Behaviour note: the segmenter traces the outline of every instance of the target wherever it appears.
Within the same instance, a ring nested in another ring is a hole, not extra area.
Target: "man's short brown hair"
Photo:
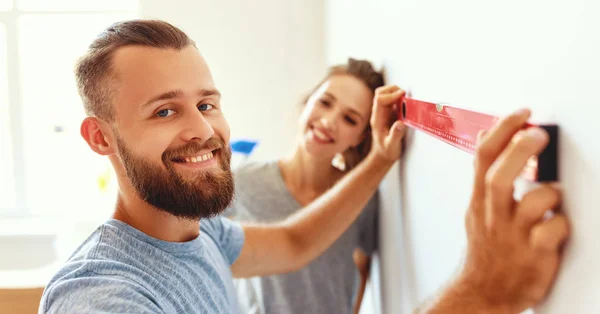
[[[111,68],[112,57],[117,49],[127,46],[144,46],[165,49],[173,49],[180,50],[194,43],[185,33],[176,27],[166,22],[158,20],[129,20],[115,23],[99,34],[89,47],[85,55],[78,60],[75,71],[78,90],[83,102],[86,114],[90,116],[95,116],[111,122],[114,118],[114,112],[112,104],[112,96],[115,89],[115,74]]]

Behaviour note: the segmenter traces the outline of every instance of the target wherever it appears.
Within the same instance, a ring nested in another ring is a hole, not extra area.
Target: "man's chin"
[[[170,210],[159,208],[164,214],[173,216],[174,217],[181,220],[184,220],[192,222],[196,222],[203,219],[209,219],[220,215],[225,209],[212,212],[208,213],[204,212],[200,213],[196,212],[174,212]]]
[[[220,191],[209,188],[203,190],[199,189],[195,191],[191,190],[187,191],[187,196],[183,195],[177,196],[165,204],[164,199],[155,204],[153,201],[147,202],[152,206],[166,214],[168,214],[178,218],[192,221],[196,221],[202,219],[215,217],[224,212],[231,202],[231,198],[224,195],[220,195]]]

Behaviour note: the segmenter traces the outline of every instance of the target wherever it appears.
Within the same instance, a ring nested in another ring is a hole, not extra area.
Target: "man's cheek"
[[[211,121],[211,126],[212,126],[216,136],[220,137],[223,141],[224,141],[225,145],[229,145],[230,135],[230,128],[224,116],[220,115],[216,117]]]
[[[147,133],[137,139],[131,142],[130,147],[138,156],[143,157],[151,160],[160,159],[165,152],[169,147],[168,143],[172,142],[171,141],[166,134],[154,133]]]

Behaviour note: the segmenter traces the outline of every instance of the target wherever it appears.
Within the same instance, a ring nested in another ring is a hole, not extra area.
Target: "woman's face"
[[[351,147],[357,146],[364,138],[364,131],[369,122],[372,108],[373,95],[365,83],[350,75],[336,75],[325,81],[309,98],[299,120],[302,135],[301,146],[312,155],[329,159]]]

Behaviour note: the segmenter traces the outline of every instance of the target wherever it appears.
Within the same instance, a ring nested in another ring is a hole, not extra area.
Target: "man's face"
[[[195,47],[189,46],[179,51],[171,49],[161,49],[137,46],[131,46],[118,49],[113,58],[112,68],[116,76],[114,99],[115,120],[113,127],[119,157],[127,178],[144,201],[175,216],[190,219],[210,217],[222,212],[230,203],[233,195],[233,182],[230,168],[229,127],[221,111],[220,96],[214,85],[212,76],[204,60]]]

